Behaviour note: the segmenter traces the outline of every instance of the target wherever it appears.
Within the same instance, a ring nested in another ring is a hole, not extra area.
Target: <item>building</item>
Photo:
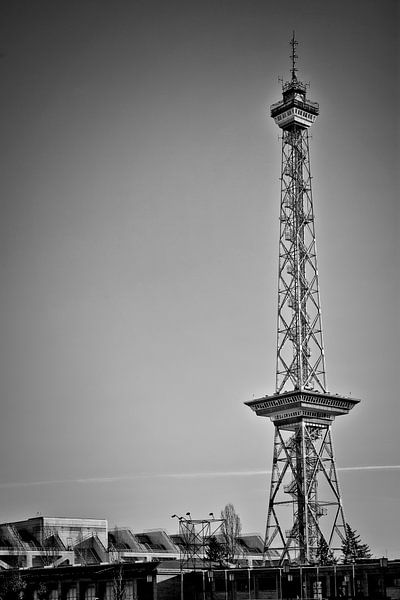
[[[107,519],[58,518],[43,516],[37,516],[26,520],[9,523],[0,524],[0,569],[6,570],[18,567],[31,568],[85,565],[96,565],[119,562],[131,562],[178,561],[186,551],[185,542],[179,534],[170,535],[162,529],[154,529],[134,533],[127,528],[114,528],[109,530]],[[263,539],[258,534],[242,534],[237,541],[237,558],[244,565],[261,564],[263,548]],[[200,560],[204,557],[205,548],[199,548],[196,554]]]
[[[345,600],[359,598],[366,600],[400,599],[400,561],[389,561],[381,559],[367,561],[360,564],[325,566],[298,566],[238,568],[229,569],[213,568],[203,568],[189,571],[182,569],[177,561],[170,561],[131,563],[112,563],[96,565],[72,565],[11,570],[0,573],[0,595],[6,589],[14,591],[8,597],[19,598],[19,592],[23,591],[25,600],[200,600],[251,600],[314,599]]]

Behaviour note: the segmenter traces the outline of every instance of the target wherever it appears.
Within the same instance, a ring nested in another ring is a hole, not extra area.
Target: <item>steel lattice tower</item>
[[[336,416],[347,414],[359,400],[328,393],[327,389],[319,291],[308,131],[319,113],[319,105],[307,98],[305,85],[297,79],[296,54],[297,43],[293,34],[291,42],[291,80],[283,84],[281,101],[271,106],[271,115],[282,130],[282,146],[278,297],[276,393],[246,403],[257,415],[270,418],[275,426],[272,470],[265,542],[265,557],[270,560],[279,558],[280,563],[286,560],[306,564],[334,554],[340,548],[345,535],[345,521],[335,463],[331,433],[331,426]]]

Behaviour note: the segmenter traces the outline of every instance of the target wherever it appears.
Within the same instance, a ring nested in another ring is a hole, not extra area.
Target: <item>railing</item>
[[[282,101],[275,103],[270,106],[271,113],[276,109],[280,108],[285,109],[285,108],[294,106],[307,111],[307,107],[315,110],[319,110],[319,103],[308,100],[304,102],[297,99],[292,99],[289,101]]]
[[[73,549],[57,548],[52,548],[54,547],[48,548],[39,547],[31,548],[25,548],[14,546],[0,546],[0,554],[4,553],[11,554],[27,554],[32,553],[38,555],[49,553],[51,551],[62,553],[69,552],[73,552]]]

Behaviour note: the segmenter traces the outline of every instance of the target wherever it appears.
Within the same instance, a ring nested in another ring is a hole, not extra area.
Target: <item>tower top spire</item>
[[[298,56],[296,50],[298,43],[295,36],[295,31],[293,31],[290,45],[292,50],[290,55],[291,63],[291,80],[284,82],[282,81],[282,100],[276,103],[271,106],[271,115],[279,127],[283,129],[288,129],[295,125],[301,128],[307,128],[311,126],[319,113],[319,105],[307,98],[307,86],[297,78],[297,62]]]
[[[293,29],[292,39],[291,37],[290,43],[292,50],[290,57],[291,59],[291,70],[292,82],[296,82],[297,78],[296,73],[298,70],[296,67],[296,59],[298,59],[298,55],[296,53],[296,49],[298,45],[298,42],[295,37],[295,32]]]

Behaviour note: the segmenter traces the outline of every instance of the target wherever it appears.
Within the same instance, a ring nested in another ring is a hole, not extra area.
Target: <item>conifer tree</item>
[[[332,551],[330,550],[328,545],[323,535],[321,533],[319,540],[319,542],[316,554],[316,559],[320,565],[329,565],[335,563],[335,558]]]
[[[225,552],[224,547],[217,539],[215,536],[211,536],[208,541],[206,553],[206,559],[211,562],[218,562],[221,564],[223,560]]]
[[[356,561],[361,558],[371,558],[372,555],[368,544],[362,542],[359,534],[357,534],[357,531],[352,529],[348,523],[346,525],[346,537],[343,542],[342,546],[343,562],[347,563],[351,562]]]

